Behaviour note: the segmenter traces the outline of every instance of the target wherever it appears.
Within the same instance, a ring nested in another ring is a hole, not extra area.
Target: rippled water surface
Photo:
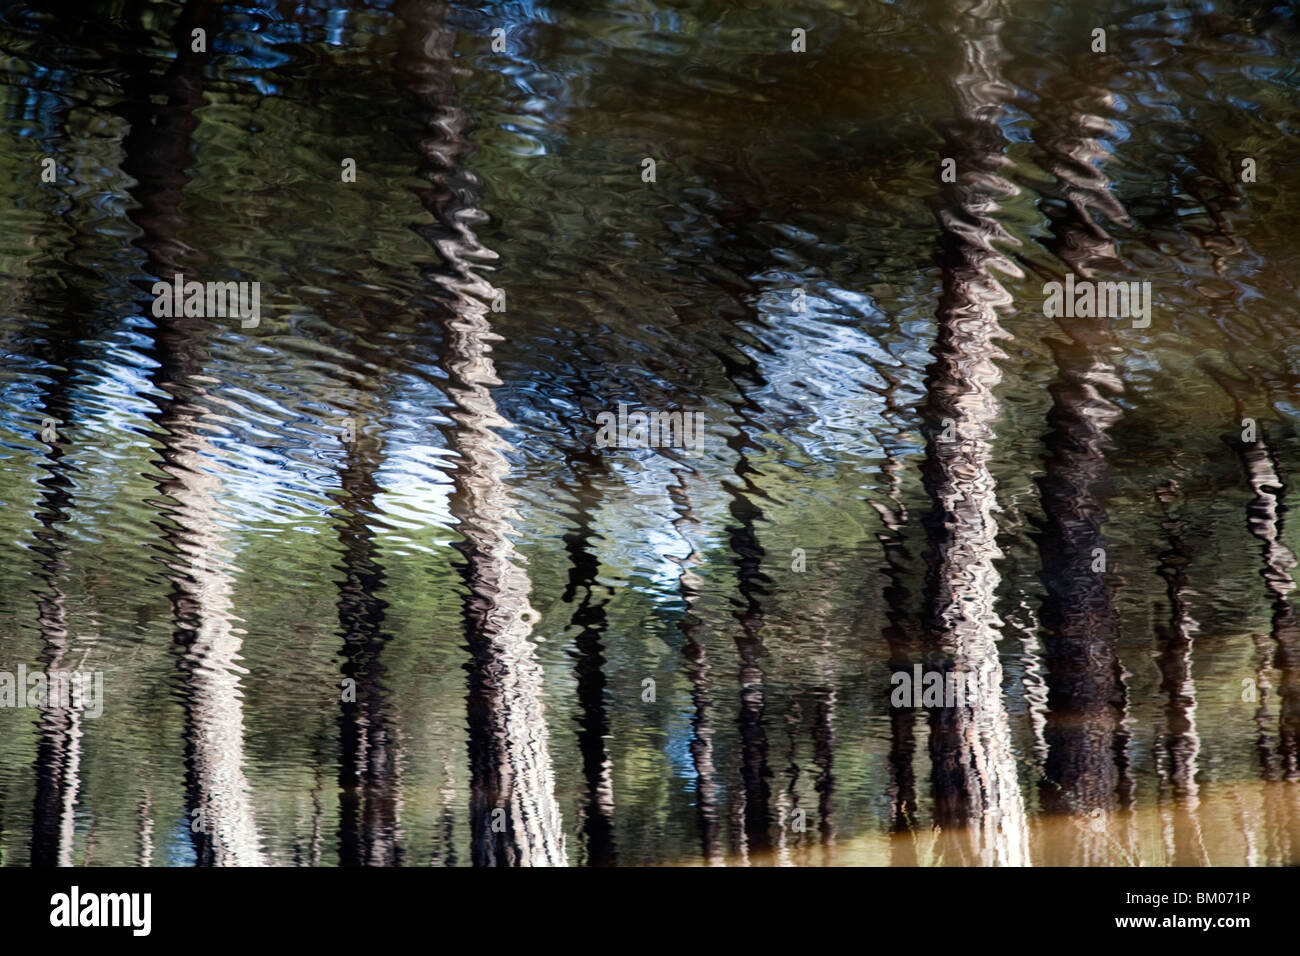
[[[0,672],[102,674],[102,709],[0,693],[0,863],[153,865],[1248,864],[1300,863],[1300,643],[1289,476],[1299,469],[1300,16],[1270,2],[743,2],[227,4],[192,2],[5,4],[0,19]],[[1044,285],[1073,279],[1150,282],[1151,321],[1048,315]],[[154,282],[258,281],[261,320],[155,315]],[[600,447],[598,416],[620,408],[701,416],[699,448]],[[972,679],[964,700],[896,707],[896,683],[920,670]]]

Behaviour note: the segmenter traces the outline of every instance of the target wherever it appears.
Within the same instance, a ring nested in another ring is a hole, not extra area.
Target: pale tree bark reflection
[[[408,88],[428,109],[426,136],[419,143],[432,184],[420,197],[437,222],[420,230],[444,261],[430,276],[447,295],[442,364],[448,375],[448,393],[454,404],[448,443],[457,456],[452,507],[462,535],[463,575],[468,591],[463,612],[470,657],[468,711],[471,794],[472,858],[475,866],[566,865],[565,843],[549,751],[549,735],[542,699],[543,674],[530,633],[538,618],[529,601],[531,583],[513,542],[515,514],[506,483],[508,444],[497,431],[511,426],[498,412],[491,388],[500,384],[491,356],[493,342],[501,340],[489,320],[489,306],[499,291],[475,272],[474,264],[496,258],[476,238],[470,225],[486,217],[476,206],[481,186],[476,176],[459,164],[468,152],[469,117],[454,104],[453,32],[444,25],[442,4],[402,2],[396,12],[403,25],[396,65]]]
[[[956,160],[956,178],[941,209],[943,290],[932,362],[927,373],[925,487],[933,504],[925,522],[929,542],[923,630],[932,664],[975,690],[961,702],[932,709],[930,741],[935,824],[939,832],[939,852],[945,862],[1020,866],[1029,863],[1025,812],[1002,690],[1002,673],[997,644],[1000,622],[993,607],[998,583],[994,479],[989,468],[999,407],[993,392],[1001,378],[998,340],[1006,337],[996,313],[1010,306],[1011,298],[989,269],[1020,273],[992,244],[1015,241],[995,219],[999,198],[1018,192],[998,171],[1007,163],[999,120],[1009,92],[1000,75],[999,8],[994,2],[954,3],[945,22],[962,55],[951,81],[958,119],[947,135],[946,155]]]

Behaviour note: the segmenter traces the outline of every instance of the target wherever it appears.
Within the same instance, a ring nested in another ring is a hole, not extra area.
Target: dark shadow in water
[[[734,614],[741,627],[734,640],[740,661],[740,712],[738,721],[741,752],[741,801],[733,806],[733,814],[738,812],[743,824],[736,832],[738,857],[747,860],[750,854],[765,856],[772,850],[770,769],[768,762],[769,745],[764,725],[764,674],[759,660],[766,654],[761,634],[764,617],[760,598],[768,594],[765,586],[771,579],[760,570],[765,552],[758,542],[755,525],[764,515],[754,500],[763,496],[753,479],[760,474],[749,462],[748,449],[754,446],[746,428],[753,424],[752,412],[762,411],[749,397],[742,377],[759,387],[765,383],[755,364],[721,350],[714,350],[737,397],[732,403],[732,414],[739,419],[735,435],[727,437],[727,444],[737,456],[734,473],[739,482],[725,486],[731,501],[729,509],[735,523],[727,531],[737,573],[738,608]]]
[[[679,560],[678,592],[684,604],[680,630],[684,640],[682,652],[686,660],[686,673],[691,686],[693,712],[690,750],[695,778],[695,800],[703,861],[710,866],[724,865],[724,858],[719,829],[719,788],[714,752],[711,712],[713,706],[711,669],[706,649],[700,638],[706,633],[706,624],[694,611],[700,598],[703,581],[695,571],[703,559],[686,529],[690,525],[698,526],[700,522],[692,507],[687,479],[695,472],[687,468],[676,468],[677,483],[669,486],[669,494],[678,517],[673,521],[674,528],[692,550]]]
[[[889,701],[890,728],[889,773],[889,830],[895,837],[890,843],[890,865],[915,866],[918,862],[916,839],[917,822],[917,797],[915,769],[917,710],[912,706],[892,706],[893,674],[913,674],[915,665],[922,662],[920,622],[911,605],[911,595],[907,583],[915,562],[908,552],[905,535],[909,515],[901,497],[902,461],[882,442],[887,458],[881,469],[886,479],[888,504],[874,497],[871,502],[886,529],[877,535],[885,560],[880,572],[884,580],[881,595],[885,603],[886,626],[882,632],[889,650],[888,665],[891,675]],[[891,380],[886,411],[900,414],[894,400],[895,381]]]
[[[830,599],[823,595],[810,593],[809,628],[817,632],[817,650],[812,654],[817,678],[805,692],[811,699],[810,733],[812,746],[811,763],[815,771],[812,782],[816,800],[816,845],[820,847],[820,865],[832,865],[835,857],[836,829],[834,798],[836,789],[835,756],[836,737],[835,732],[839,686],[835,670],[837,646],[833,638],[834,614]],[[803,704],[797,699],[791,703],[787,720],[790,731],[790,780],[786,793],[781,798],[781,849],[785,853],[789,841],[802,851],[799,858],[802,866],[810,862],[808,851],[814,843],[808,831],[806,813],[798,807],[796,786],[801,770],[796,760],[797,744],[796,734],[801,730]],[[832,567],[827,571],[838,576],[840,569]],[[786,829],[796,834],[791,838],[786,835]],[[788,854],[782,862],[790,862]]]
[[[379,513],[374,499],[381,491],[376,478],[382,459],[382,440],[362,422],[353,422],[354,433],[344,436],[345,462],[340,471],[341,489],[336,500],[342,513],[339,528],[343,577],[338,583],[338,616],[344,643],[341,673],[345,683],[340,705],[339,724],[341,756],[339,771],[339,864],[344,867],[401,865],[403,854],[399,836],[400,802],[400,762],[395,725],[389,716],[382,653],[389,636],[384,629],[386,602],[380,597],[386,574],[379,562],[373,524]]]
[[[836,783],[834,764],[837,689],[829,680],[816,690],[812,729],[813,739],[813,764],[818,769],[813,786],[818,796],[818,838],[823,849],[822,864],[826,865],[833,861],[833,851],[836,841],[836,831],[834,815],[834,799]]]
[[[1089,834],[1105,831],[1120,802],[1126,738],[1123,725],[1125,702],[1120,663],[1117,655],[1118,625],[1106,579],[1108,549],[1101,529],[1106,519],[1103,498],[1111,490],[1105,456],[1110,444],[1105,431],[1119,416],[1118,408],[1102,396],[1097,385],[1110,377],[1110,370],[1087,343],[1051,341],[1059,378],[1049,387],[1053,398],[1044,475],[1038,480],[1045,520],[1038,538],[1046,597],[1041,611],[1048,703],[1044,736],[1047,749],[1041,798],[1046,812],[1089,816]],[[1107,853],[1105,843],[1083,838],[1066,853],[1078,865],[1096,865]]]
[[[460,162],[468,153],[469,116],[455,106],[452,76],[453,32],[443,24],[443,5],[402,2],[396,12],[403,25],[395,67],[427,115],[427,136],[418,144],[427,161],[424,171],[433,184],[419,196],[437,223],[419,230],[441,256],[444,265],[428,276],[448,294],[442,366],[447,373],[455,427],[448,429],[448,447],[457,454],[451,509],[464,540],[456,546],[466,560],[460,569],[468,590],[463,611],[469,655],[468,710],[472,860],[475,866],[565,865],[564,835],[556,799],[542,694],[542,673],[530,635],[538,616],[529,603],[530,581],[513,543],[513,512],[505,479],[510,467],[502,451],[510,447],[494,430],[510,426],[499,414],[490,389],[499,384],[491,357],[491,343],[499,339],[487,315],[498,290],[475,272],[472,264],[494,257],[476,239],[470,225],[484,217],[477,207],[481,184]]]
[[[573,644],[579,709],[578,743],[587,789],[582,821],[587,866],[615,866],[618,862],[614,831],[614,798],[611,756],[606,743],[611,734],[603,639],[608,624],[606,610],[612,589],[598,600],[596,592],[600,563],[592,544],[598,536],[591,522],[600,502],[596,483],[605,473],[603,456],[592,447],[593,427],[584,443],[582,435],[573,435],[574,442],[567,452],[570,470],[563,483],[575,499],[575,528],[564,535],[565,546],[571,562],[569,577],[561,600],[571,604],[581,591],[581,597],[570,618],[570,626],[579,629]],[[593,397],[584,386],[578,398],[579,407],[591,406]]]

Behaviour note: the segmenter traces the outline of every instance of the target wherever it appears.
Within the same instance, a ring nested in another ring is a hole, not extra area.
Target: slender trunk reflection
[[[821,848],[820,865],[833,864],[836,839],[834,800],[836,786],[835,765],[835,725],[838,696],[838,679],[835,673],[836,643],[831,637],[835,610],[825,598],[818,601],[816,624],[820,632],[815,662],[817,681],[811,689],[813,708],[811,725],[812,763],[816,770],[812,787],[817,795],[817,812],[818,844]],[[808,841],[806,834],[800,834],[800,845],[806,845]]]
[[[468,151],[468,117],[453,104],[454,85],[451,79],[453,32],[444,26],[442,5],[402,2],[396,12],[405,25],[396,64],[411,91],[429,108],[428,135],[420,144],[433,185],[421,197],[438,224],[422,230],[445,262],[431,277],[449,296],[442,364],[448,375],[448,393],[455,404],[448,444],[457,455],[452,510],[462,535],[463,575],[468,591],[464,611],[470,660],[468,710],[471,793],[472,858],[475,865],[566,865],[565,844],[549,752],[549,737],[542,700],[542,673],[530,635],[538,616],[529,603],[531,583],[513,543],[515,517],[505,480],[510,468],[503,451],[510,446],[494,430],[511,425],[498,412],[491,388],[500,384],[491,357],[491,342],[499,340],[487,316],[497,290],[474,271],[472,262],[495,258],[475,237],[469,224],[484,217],[475,205],[481,188],[476,176],[458,164]]]
[[[81,711],[57,689],[64,685],[69,667],[80,669],[69,629],[67,599],[64,589],[70,570],[71,549],[63,526],[72,516],[76,467],[67,458],[66,447],[79,426],[73,392],[79,365],[94,356],[86,340],[92,337],[91,318],[103,310],[95,296],[82,293],[78,273],[61,262],[58,282],[36,285],[27,282],[15,283],[8,289],[6,308],[14,308],[22,299],[38,304],[39,311],[66,319],[50,323],[35,353],[50,371],[48,380],[39,387],[41,441],[46,441],[45,424],[53,423],[54,435],[39,467],[46,473],[37,482],[42,491],[35,515],[40,526],[33,531],[37,568],[37,625],[42,641],[41,659],[48,693],[41,706],[35,768],[36,790],[33,808],[30,859],[34,867],[74,865],[75,810],[80,798],[83,724]],[[46,115],[45,150],[55,155],[74,133],[68,126],[68,107],[60,105]],[[71,219],[62,187],[53,185],[48,188],[58,196],[49,215]]]
[[[569,578],[562,599],[571,604],[580,591],[582,595],[569,624],[579,630],[574,640],[578,700],[580,708],[578,742],[587,788],[583,824],[588,866],[614,866],[618,861],[614,835],[614,799],[611,758],[606,743],[610,735],[602,638],[607,626],[606,606],[610,593],[597,601],[596,590],[600,563],[590,544],[597,536],[591,522],[599,500],[593,485],[603,460],[585,444],[570,449],[571,479],[565,483],[576,500],[576,528],[563,537],[571,562]]]
[[[1166,579],[1170,613],[1168,624],[1156,626],[1162,687],[1168,696],[1166,708],[1166,730],[1163,753],[1158,755],[1157,768],[1162,790],[1167,786],[1172,792],[1172,811],[1165,814],[1167,858],[1170,865],[1208,865],[1199,817],[1199,789],[1196,779],[1200,740],[1195,723],[1196,691],[1191,672],[1194,636],[1198,624],[1191,617],[1188,601],[1190,584],[1186,569],[1192,557],[1183,537],[1183,521],[1171,512],[1179,495],[1176,486],[1170,481],[1160,489],[1158,496],[1166,512],[1164,524],[1170,548],[1161,555],[1159,573]]]
[[[1293,846],[1300,846],[1300,791],[1278,781],[1294,781],[1300,777],[1300,626],[1289,596],[1296,587],[1292,572],[1298,561],[1283,537],[1286,489],[1269,424],[1256,413],[1248,416],[1256,433],[1252,441],[1242,432],[1225,439],[1238,455],[1255,498],[1247,505],[1247,530],[1260,541],[1264,567],[1260,569],[1272,606],[1269,634],[1254,633],[1256,751],[1265,784],[1262,803],[1266,861],[1269,865],[1292,859]],[[1223,181],[1217,174],[1204,176],[1192,191],[1209,213],[1215,225],[1201,237],[1201,246],[1212,259],[1216,275],[1229,275],[1227,263],[1231,255],[1245,260],[1236,272],[1255,273],[1265,260],[1234,228],[1229,210],[1242,204],[1238,183]],[[1199,365],[1233,400],[1236,426],[1247,428],[1247,400],[1257,368],[1243,381],[1205,360]],[[1244,338],[1258,349],[1282,351],[1293,335],[1284,317],[1264,313],[1255,316],[1257,332]],[[1276,399],[1295,394],[1300,384],[1284,366],[1277,379],[1265,386],[1270,420],[1286,422],[1289,416]],[[1279,669],[1278,741],[1276,747],[1271,740],[1271,667]],[[1225,324],[1234,308],[1214,308],[1216,322]]]
[[[738,721],[741,751],[741,805],[732,804],[744,823],[736,833],[739,857],[747,860],[751,853],[765,857],[771,850],[771,815],[767,736],[764,725],[764,675],[759,659],[766,654],[761,635],[764,617],[760,598],[768,593],[765,586],[770,580],[760,569],[765,552],[758,543],[755,526],[763,514],[753,501],[763,493],[753,482],[760,473],[749,463],[748,450],[752,443],[746,429],[751,423],[751,413],[757,409],[740,380],[743,376],[758,384],[763,384],[756,366],[724,353],[717,353],[737,397],[731,406],[739,421],[735,434],[726,441],[737,457],[734,472],[739,484],[727,484],[727,492],[731,498],[730,512],[736,523],[729,528],[729,541],[737,571],[737,589],[740,605],[735,614],[741,628],[734,641],[740,660],[741,707]]]
[[[1291,573],[1298,560],[1284,539],[1284,524],[1286,487],[1263,420],[1258,420],[1255,441],[1247,442],[1235,437],[1228,443],[1237,451],[1254,497],[1247,507],[1247,523],[1250,533],[1260,541],[1263,564],[1260,573],[1272,603],[1271,639],[1273,650],[1271,662],[1265,645],[1259,646],[1256,690],[1259,696],[1256,717],[1259,733],[1257,745],[1265,780],[1300,779],[1300,624],[1289,598],[1296,585]],[[1267,672],[1269,663],[1279,671],[1279,693],[1280,703],[1277,746],[1269,744],[1267,726],[1270,685]],[[1215,369],[1207,369],[1234,400],[1237,422],[1245,421],[1247,414],[1242,398],[1243,385]]]
[[[998,196],[1013,196],[1018,190],[999,174],[1005,141],[998,123],[1007,91],[1000,77],[999,8],[991,1],[955,5],[948,26],[961,48],[960,67],[951,79],[958,120],[947,136],[947,155],[956,159],[956,181],[941,210],[943,290],[932,362],[927,374],[925,487],[934,505],[925,522],[929,541],[924,628],[932,664],[966,691],[965,700],[931,709],[930,750],[939,851],[945,862],[990,865],[1028,864],[1027,831],[1009,724],[1002,696],[1002,673],[997,644],[1000,623],[993,607],[998,583],[994,480],[989,468],[998,404],[993,392],[1001,378],[997,340],[1006,337],[995,311],[1010,306],[1010,296],[988,270],[1019,271],[991,246],[994,241],[1015,242],[995,218]]]
[[[67,537],[60,524],[69,520],[73,502],[70,466],[64,461],[63,434],[49,446],[43,466],[48,475],[40,480],[43,491],[36,515],[41,526],[35,533],[34,551],[39,555],[38,625],[43,645],[41,658],[49,691],[41,707],[36,765],[36,792],[32,821],[31,866],[73,866],[74,808],[78,800],[82,729],[81,714],[75,707],[67,707],[55,689],[54,674],[67,668],[71,642],[63,583],[69,571]],[[57,372],[42,401],[43,415],[58,422],[58,429],[65,430],[74,417],[70,401],[71,369],[66,367]],[[71,362],[72,342],[64,342],[56,361]]]
[[[806,831],[802,828],[794,829],[793,822],[799,813],[797,788],[800,774],[798,759],[798,739],[803,710],[800,700],[796,698],[790,702],[785,716],[787,741],[788,743],[785,772],[788,784],[776,794],[776,864],[780,866],[794,866],[794,851],[799,848]]]
[[[374,523],[379,513],[375,500],[380,491],[376,477],[382,458],[382,442],[376,433],[379,423],[356,422],[351,442],[345,439],[345,462],[340,474],[341,486],[337,501],[342,513],[339,534],[342,556],[338,603],[339,622],[344,640],[342,673],[344,684],[339,717],[341,759],[339,769],[339,858],[341,867],[400,865],[403,853],[397,840],[398,814],[397,772],[392,723],[388,711],[382,651],[389,638],[384,629],[385,601],[378,596],[384,587],[385,573],[377,558]]]
[[[206,392],[196,381],[204,365],[199,333],[211,330],[200,322],[181,317],[167,320],[156,331],[154,384],[166,397],[157,401],[162,468],[170,477],[157,485],[166,502],[166,543],[181,566],[174,568],[172,599],[176,642],[183,650],[188,823],[199,865],[260,865],[264,862],[244,769],[243,712],[240,684],[242,632],[233,625],[233,577],[228,568],[216,496],[222,485],[211,464],[214,458],[203,421],[208,412],[198,401]],[[191,2],[184,8],[173,37],[178,52],[171,68],[156,84],[147,77],[136,85],[122,109],[131,123],[122,168],[138,182],[131,193],[140,205],[129,214],[143,234],[135,243],[146,252],[148,272],[163,279],[180,270],[182,220],[180,209],[197,109],[203,102],[203,72],[207,56],[191,51],[191,30],[203,28],[214,41],[220,26],[220,4]],[[159,92],[167,102],[154,105]]]
[[[700,599],[702,580],[694,569],[703,561],[698,549],[686,531],[687,525],[698,525],[687,486],[688,478],[695,474],[690,469],[674,469],[678,481],[668,489],[678,516],[673,522],[674,528],[691,550],[679,560],[678,592],[684,605],[680,626],[688,679],[691,683],[693,712],[690,750],[695,778],[695,802],[703,860],[711,867],[725,864],[720,838],[718,810],[719,792],[713,742],[714,732],[710,717],[713,705],[710,666],[706,649],[700,639],[706,630],[704,621],[695,614],[695,606]]]
[[[871,501],[885,528],[877,536],[884,554],[882,599],[885,603],[886,626],[883,632],[889,651],[888,666],[891,674],[911,674],[921,657],[920,623],[912,609],[907,579],[913,561],[907,550],[904,532],[909,517],[901,498],[902,464],[897,455],[887,450],[887,459],[881,470],[887,481],[887,503],[875,498]],[[889,778],[888,793],[890,808],[889,830],[894,837],[890,843],[890,865],[915,866],[918,862],[916,841],[917,797],[914,766],[916,746],[916,711],[912,706],[896,707],[890,704],[890,723]],[[896,411],[891,392],[890,411]]]
[[[1300,625],[1289,596],[1296,586],[1289,570],[1296,565],[1296,558],[1282,538],[1285,488],[1266,438],[1262,433],[1257,441],[1241,448],[1242,457],[1255,497],[1249,508],[1249,525],[1252,533],[1261,540],[1266,565],[1261,571],[1273,602],[1271,636],[1275,649],[1272,664],[1279,672],[1279,708],[1278,741],[1274,756],[1278,775],[1289,781],[1300,779]]]

